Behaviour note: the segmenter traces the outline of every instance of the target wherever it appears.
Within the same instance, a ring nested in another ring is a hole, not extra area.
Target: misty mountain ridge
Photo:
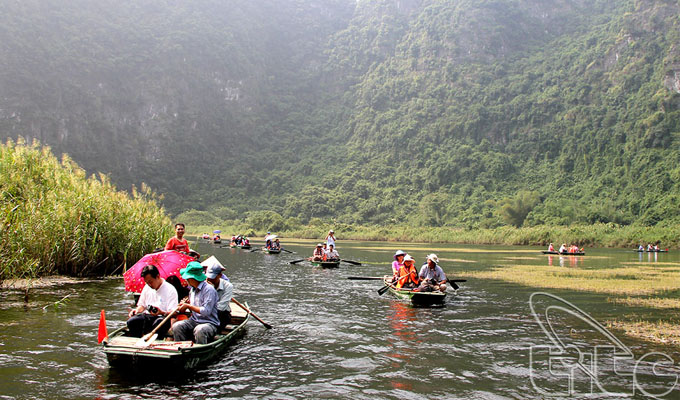
[[[36,0],[6,3],[0,21],[0,134],[7,138],[36,138],[58,153],[67,152],[86,170],[107,172],[121,189],[146,182],[164,195],[164,205],[175,215],[191,209],[207,222],[242,218],[252,211],[271,211],[304,223],[315,217],[350,223],[444,225],[487,228],[507,224],[557,224],[605,222],[654,225],[678,220],[677,196],[680,171],[677,146],[680,69],[677,1],[461,0],[347,1],[343,0],[155,2],[147,3],[79,0],[67,3]],[[505,219],[504,207],[523,203],[529,209],[520,222]]]

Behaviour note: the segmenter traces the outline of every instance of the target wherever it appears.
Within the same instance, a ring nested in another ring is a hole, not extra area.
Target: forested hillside
[[[123,188],[144,181],[165,195],[164,204],[176,216],[207,224],[227,220],[278,221],[276,230],[318,218],[350,223],[483,227],[606,222],[649,225],[679,223],[680,155],[680,42],[678,1],[646,0],[360,0],[212,1],[186,2],[41,1],[5,2],[0,19],[0,135],[38,138],[58,152],[67,152],[89,171],[105,171]]]

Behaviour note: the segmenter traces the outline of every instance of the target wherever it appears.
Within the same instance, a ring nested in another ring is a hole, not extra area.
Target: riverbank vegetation
[[[9,140],[0,147],[0,244],[0,280],[15,278],[31,278],[53,274],[74,276],[103,275],[117,272],[123,264],[133,262],[172,235],[171,223],[158,203],[156,195],[146,185],[130,194],[117,190],[106,175],[89,176],[65,154],[59,161],[48,147],[41,147],[39,143],[26,144],[22,139],[16,142]]]
[[[680,229],[676,226],[659,224],[653,227],[632,225],[624,226],[611,223],[607,224],[601,223],[591,225],[514,227],[504,226],[492,229],[469,229],[446,227],[403,226],[398,223],[392,226],[368,226],[326,222],[315,218],[307,225],[302,225],[295,218],[285,219],[281,217],[261,218],[256,211],[255,218],[247,217],[241,220],[232,220],[222,221],[197,217],[195,213],[189,212],[178,215],[177,219],[186,223],[189,234],[196,235],[216,229],[222,230],[224,236],[239,233],[256,237],[263,236],[269,230],[284,237],[314,239],[324,238],[329,230],[334,229],[337,237],[348,240],[385,241],[438,243],[519,245],[542,245],[568,243],[576,244],[580,247],[608,247],[635,248],[640,244],[658,243],[663,248],[680,248]]]

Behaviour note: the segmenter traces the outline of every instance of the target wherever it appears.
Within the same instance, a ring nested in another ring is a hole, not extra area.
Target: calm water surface
[[[540,268],[550,265],[572,268],[618,267],[628,263],[680,263],[680,252],[647,255],[621,250],[589,249],[586,257],[541,256],[538,248],[520,247],[402,244],[371,242],[338,242],[342,258],[363,261],[362,267],[345,264],[335,270],[316,269],[307,264],[287,264],[311,253],[313,244],[289,244],[284,247],[298,254],[269,255],[197,243],[203,259],[214,253],[227,268],[227,273],[235,286],[235,298],[249,303],[255,313],[275,328],[269,331],[252,319],[247,334],[215,362],[187,377],[160,382],[141,377],[134,378],[111,369],[96,342],[99,311],[105,308],[109,332],[123,324],[132,297],[124,291],[122,277],[34,290],[25,304],[22,292],[0,291],[0,399],[219,398],[269,398],[273,399],[338,398],[367,399],[542,398],[554,394],[580,398],[592,392],[596,398],[648,398],[643,391],[633,392],[633,374],[647,393],[663,394],[672,384],[673,368],[658,369],[669,376],[655,377],[647,361],[636,363],[644,354],[654,351],[669,355],[677,367],[680,356],[676,348],[653,345],[613,332],[634,355],[633,359],[620,359],[616,365],[606,360],[597,361],[601,387],[592,387],[587,374],[573,365],[580,357],[581,365],[592,365],[594,346],[612,345],[602,333],[567,311],[553,313],[554,330],[567,347],[565,363],[559,364],[545,346],[552,344],[531,313],[528,300],[536,289],[490,280],[467,279],[456,295],[449,295],[445,308],[416,309],[389,296],[378,294],[379,282],[347,280],[347,276],[376,276],[388,273],[393,252],[400,248],[415,256],[419,266],[430,251],[437,252],[448,275],[461,270],[482,270],[502,265],[527,264]],[[631,315],[652,319],[661,312],[619,306],[607,301],[607,296],[565,290],[551,291],[600,321]],[[43,307],[71,293],[68,303],[61,308]],[[615,359],[603,346],[601,359]],[[662,398],[680,398],[677,389]]]

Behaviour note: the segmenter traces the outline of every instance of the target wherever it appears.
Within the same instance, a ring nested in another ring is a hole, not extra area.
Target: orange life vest
[[[405,284],[412,283],[417,286],[419,283],[419,277],[416,269],[414,265],[408,266],[404,264],[399,271],[399,279],[396,286],[398,288],[402,288]]]

